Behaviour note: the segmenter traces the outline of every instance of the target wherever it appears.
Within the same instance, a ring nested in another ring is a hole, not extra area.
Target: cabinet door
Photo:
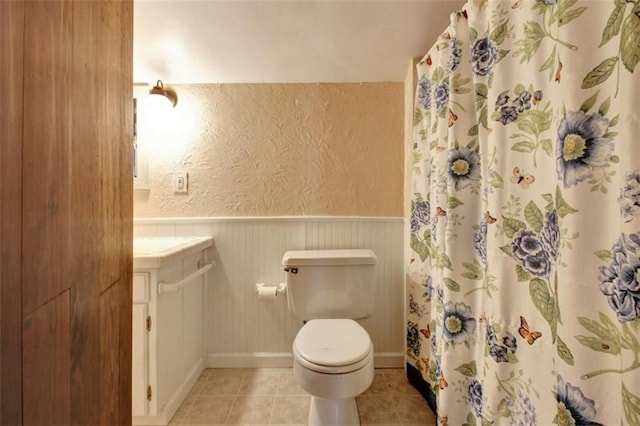
[[[133,326],[132,359],[132,416],[144,416],[148,414],[148,408],[147,389],[149,385],[148,346],[148,333],[147,328],[148,304],[133,304]]]

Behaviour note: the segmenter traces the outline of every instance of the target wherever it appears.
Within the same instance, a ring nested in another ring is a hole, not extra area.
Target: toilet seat
[[[315,319],[306,323],[298,333],[293,343],[293,354],[297,361],[303,366],[313,371],[328,374],[343,374],[361,369],[373,360],[373,347],[369,336],[365,329],[356,322],[350,319]]]

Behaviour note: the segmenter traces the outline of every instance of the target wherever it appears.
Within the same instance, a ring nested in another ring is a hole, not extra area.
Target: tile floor
[[[310,396],[297,385],[293,377],[292,369],[207,369],[203,373],[171,421],[170,425],[216,425],[231,424],[254,425],[306,425],[309,407]],[[368,390],[356,399],[362,425],[436,425],[435,417],[417,391],[408,383],[403,369],[376,369],[374,377],[374,381]]]

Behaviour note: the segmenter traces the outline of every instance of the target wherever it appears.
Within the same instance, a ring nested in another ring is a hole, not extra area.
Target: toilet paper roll
[[[277,287],[275,286],[266,286],[259,289],[258,290],[258,298],[261,299],[275,299],[277,296]]]

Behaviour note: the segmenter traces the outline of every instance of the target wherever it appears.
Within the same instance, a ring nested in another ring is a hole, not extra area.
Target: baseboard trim
[[[384,352],[382,353],[374,353],[374,364],[375,368],[403,368],[405,364],[404,352]]]
[[[239,353],[217,354],[207,354],[207,368],[288,368],[292,367],[292,353],[258,352],[256,353]]]
[[[293,363],[292,353],[260,352],[257,353],[241,353],[219,354],[207,354],[206,368],[291,368]],[[374,353],[374,364],[375,368],[402,368],[405,364],[404,356],[402,352],[387,352],[383,353]]]

